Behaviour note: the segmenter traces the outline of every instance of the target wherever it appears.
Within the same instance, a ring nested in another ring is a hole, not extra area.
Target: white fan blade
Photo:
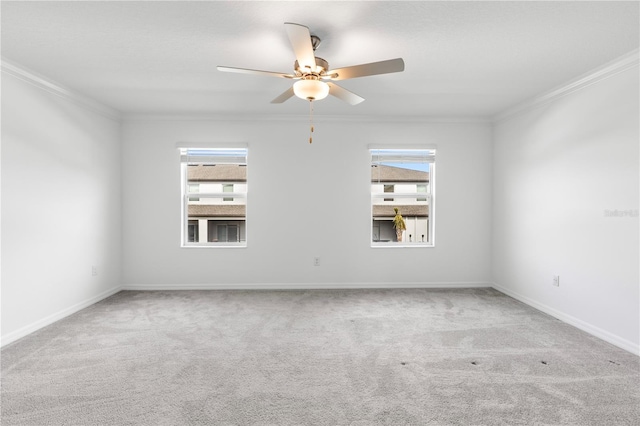
[[[271,76],[276,77],[287,78],[291,79],[295,77],[294,75],[276,72],[258,70],[239,68],[221,66],[217,66],[217,70],[225,72],[241,73],[245,74],[260,75]]]
[[[332,80],[342,80],[360,77],[367,76],[399,72],[404,71],[404,62],[402,58],[395,59],[371,63],[341,68],[333,70],[327,72],[327,75],[330,75]]]
[[[365,99],[349,91],[334,83],[328,82],[328,85],[330,89],[329,94],[334,96],[352,105],[360,104]]]
[[[314,72],[316,65],[315,57],[311,40],[311,36],[308,27],[293,23],[285,23],[285,28],[293,49],[294,53],[299,65],[303,70],[308,69]]]
[[[272,104],[281,103],[285,102],[285,101],[294,96],[294,92],[293,87],[290,87],[289,89],[271,101]]]

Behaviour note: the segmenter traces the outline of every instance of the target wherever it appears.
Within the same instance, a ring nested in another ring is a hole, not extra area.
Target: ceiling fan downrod
[[[311,35],[310,37],[313,50],[314,51],[317,49],[321,42],[321,40],[319,37],[315,35]]]

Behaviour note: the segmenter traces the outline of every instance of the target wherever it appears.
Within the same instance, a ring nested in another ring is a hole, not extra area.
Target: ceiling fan
[[[294,65],[294,72],[290,74],[285,73],[221,66],[216,67],[219,71],[270,76],[297,80],[289,89],[271,101],[271,103],[282,103],[295,95],[300,98],[311,101],[324,99],[329,94],[338,98],[352,105],[361,103],[365,99],[332,82],[360,77],[404,71],[404,61],[400,58],[334,69],[330,69],[327,60],[315,56],[315,51],[321,41],[319,37],[311,35],[308,27],[293,23],[285,23],[285,28],[296,58]]]

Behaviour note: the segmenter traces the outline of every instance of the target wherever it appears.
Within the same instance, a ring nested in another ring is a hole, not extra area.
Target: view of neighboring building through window
[[[414,245],[433,246],[433,201],[434,190],[433,185],[435,169],[435,149],[371,149],[371,182],[372,246],[383,246]],[[402,234],[399,242],[394,226],[395,208],[402,217],[406,228]],[[393,192],[393,198],[388,197]]]
[[[198,193],[199,191],[199,184],[189,184],[189,193]],[[193,201],[199,201],[199,198],[197,197],[192,197],[188,200]]]
[[[394,185],[392,184],[384,184],[383,187],[385,193],[393,193],[394,191]],[[385,198],[384,201],[392,201],[395,199],[391,198]]]
[[[223,184],[223,192],[226,193],[232,193],[234,189],[234,185],[232,184]],[[231,197],[226,197],[222,199],[224,200],[223,201],[231,201],[235,200]]]
[[[182,237],[182,246],[246,246],[247,161],[247,149],[199,149],[182,148],[181,153],[182,191]]]

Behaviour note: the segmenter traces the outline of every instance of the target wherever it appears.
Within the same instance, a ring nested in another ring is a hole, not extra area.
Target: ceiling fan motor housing
[[[315,57],[315,62],[316,64],[315,69],[305,68],[300,67],[299,62],[296,60],[294,64],[294,68],[298,76],[304,77],[310,74],[312,75],[319,76],[323,75],[329,69],[329,65],[327,61],[319,57]]]

